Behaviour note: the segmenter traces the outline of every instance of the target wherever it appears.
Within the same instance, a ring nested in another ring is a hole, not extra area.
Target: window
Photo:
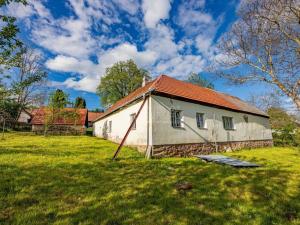
[[[181,118],[181,111],[179,110],[171,110],[171,119],[172,127],[179,128],[177,127],[182,127],[181,120],[182,116]]]
[[[134,113],[130,115],[130,124],[131,124],[136,116],[136,113]],[[135,121],[131,129],[134,130],[136,129],[136,121]]]
[[[196,117],[197,127],[200,128],[205,128],[204,114],[202,113],[196,113]]]
[[[248,123],[248,116],[246,115],[243,116],[245,122]]]
[[[223,116],[222,119],[223,119],[223,123],[224,129],[229,130],[233,130],[234,128],[233,119],[234,118],[230,117]]]
[[[109,121],[108,130],[109,133],[113,132],[112,131],[112,121]]]

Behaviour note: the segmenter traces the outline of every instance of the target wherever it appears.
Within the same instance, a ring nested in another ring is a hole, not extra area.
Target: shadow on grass
[[[62,162],[55,165],[21,166],[0,165],[0,196],[0,223],[11,224],[20,222],[30,224],[47,224],[53,222],[59,222],[67,224],[215,224],[241,224],[247,220],[247,224],[285,224],[299,221],[300,214],[299,197],[299,183],[292,184],[298,186],[291,192],[289,184],[292,173],[279,169],[235,169],[230,167],[212,164],[207,164],[197,160],[187,159],[153,160],[133,159],[122,159],[117,162],[108,159],[91,163],[79,163],[71,164]],[[181,181],[187,181],[193,183],[193,189],[187,192],[178,192],[175,188],[175,184]]]

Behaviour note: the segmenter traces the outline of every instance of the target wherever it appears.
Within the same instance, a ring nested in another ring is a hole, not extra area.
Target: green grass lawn
[[[111,158],[117,145],[97,138],[85,136],[80,137],[74,136],[46,137],[23,133],[11,133],[6,135],[6,140],[0,140],[0,224],[134,224],[152,225],[161,224],[300,224],[300,150],[289,148],[275,148],[240,151],[228,154],[243,159],[259,163],[263,167],[252,169],[237,169],[227,166],[206,163],[193,158],[178,158],[155,160],[146,160],[134,150],[127,148],[122,149],[118,161],[112,161]],[[194,188],[187,191],[176,191],[177,182],[191,182]]]

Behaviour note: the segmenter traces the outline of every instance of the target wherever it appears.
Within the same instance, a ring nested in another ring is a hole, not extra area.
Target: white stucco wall
[[[149,138],[149,145],[178,144],[188,143],[215,142],[259,140],[267,140],[272,139],[272,136],[268,118],[253,115],[244,113],[235,112],[187,102],[167,98],[158,96],[151,96],[147,101],[137,120],[136,129],[131,131],[124,145],[147,146],[147,134]],[[99,137],[103,137],[105,124],[112,120],[112,131],[108,133],[106,138],[115,142],[120,143],[126,132],[130,124],[130,114],[137,113],[142,101],[133,104],[94,123],[93,127],[94,135]],[[182,110],[184,128],[173,128],[171,125],[171,109]],[[233,118],[235,130],[224,130],[223,125],[222,116],[228,116]],[[196,121],[196,113],[204,113],[206,129],[198,129]],[[149,113],[149,129],[147,125],[147,113]],[[244,115],[248,115],[248,123],[245,122]]]
[[[261,140],[272,139],[272,136],[268,118],[242,113],[225,110],[201,105],[157,96],[152,96],[152,118],[153,122],[152,126],[153,132],[153,145],[171,144],[194,143],[204,142],[205,140],[211,142],[218,141],[216,142],[236,141]],[[173,128],[171,125],[171,116],[170,111],[172,109],[182,110],[183,120],[183,128]],[[235,129],[233,130],[224,130],[223,125],[222,116],[228,116],[233,118]],[[198,129],[196,121],[196,112],[205,114],[204,115],[206,125],[206,129]],[[244,115],[248,115],[248,123],[245,122]]]
[[[28,123],[28,122],[31,118],[31,116],[27,113],[23,111],[22,110],[18,119],[18,122],[24,123]]]
[[[120,143],[130,125],[131,120],[130,119],[130,114],[137,113],[142,103],[142,100],[136,103],[129,106],[106,117],[101,120],[97,121],[93,124],[93,131],[95,136],[100,137],[105,137],[105,123],[109,124],[109,121],[112,121],[112,131],[107,134],[106,138],[114,142]],[[149,135],[149,140],[152,140],[151,133],[152,135],[151,128],[151,119],[149,115],[150,122],[148,129],[147,124],[147,119],[148,107],[149,109],[149,114],[151,111],[151,101],[149,97],[143,108],[136,122],[136,129],[131,131],[129,135],[126,140],[125,145],[147,146],[147,135]]]

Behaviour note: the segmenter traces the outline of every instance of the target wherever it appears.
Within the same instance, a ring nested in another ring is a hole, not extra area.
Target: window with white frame
[[[133,122],[136,116],[136,113],[134,113],[130,115],[130,124]],[[134,130],[136,129],[136,121],[135,121],[131,129]]]
[[[108,132],[111,133],[112,131],[112,121],[109,121],[108,124]]]
[[[205,128],[205,126],[204,113],[196,113],[196,117],[197,127],[200,128]]]
[[[233,118],[231,117],[224,116],[222,117],[223,121],[223,125],[224,129],[228,130],[232,130],[234,129]]]
[[[182,119],[181,111],[179,110],[171,110],[171,121],[172,127],[173,127],[177,128],[182,127],[182,123],[181,119]]]

